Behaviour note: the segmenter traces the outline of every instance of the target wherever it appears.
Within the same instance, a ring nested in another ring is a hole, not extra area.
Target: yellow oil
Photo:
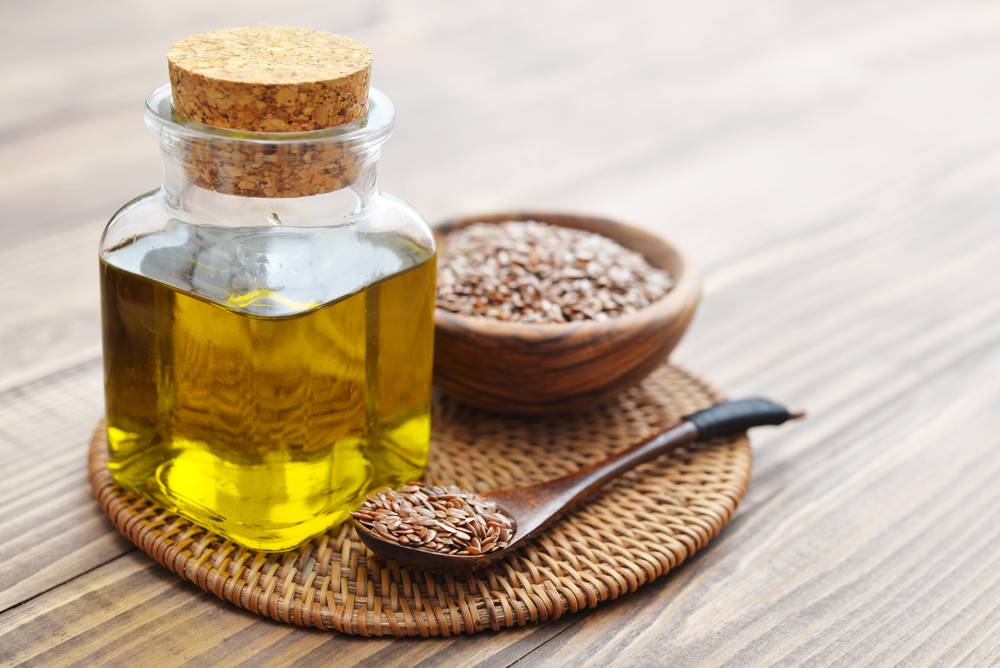
[[[101,260],[106,404],[111,472],[118,482],[247,547],[269,551],[286,550],[344,520],[373,486],[396,485],[422,475],[429,448],[435,263],[432,251],[409,248],[410,266],[342,297],[323,302],[271,289],[233,289],[223,298],[210,299],[143,274],[142,265],[128,260],[126,251],[105,253]]]

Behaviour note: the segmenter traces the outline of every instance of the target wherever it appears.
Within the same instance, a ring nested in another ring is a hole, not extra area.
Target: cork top
[[[331,128],[358,120],[366,114],[372,55],[363,44],[349,38],[316,30],[292,27],[267,26],[236,28],[193,35],[173,44],[167,54],[174,109],[190,119],[204,125],[258,132],[294,132]]]

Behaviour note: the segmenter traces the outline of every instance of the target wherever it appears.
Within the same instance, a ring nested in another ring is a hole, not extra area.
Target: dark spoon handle
[[[590,494],[613,478],[641,463],[660,456],[696,441],[736,435],[758,425],[777,425],[801,416],[774,402],[766,399],[755,398],[719,402],[707,408],[684,417],[678,424],[598,463],[565,477],[569,487]]]
[[[686,416],[682,419],[692,422],[698,428],[698,440],[704,440],[735,435],[755,426],[768,425],[779,425],[793,418],[801,417],[801,413],[793,413],[785,407],[770,400],[762,398],[750,398],[738,400],[720,402],[710,407]]]
[[[530,538],[569,508],[597,491],[614,478],[642,463],[689,445],[695,441],[740,433],[751,427],[762,425],[775,425],[802,416],[763,398],[721,402],[685,417],[675,425],[601,461],[563,476],[529,486],[495,490],[487,494],[518,517],[518,542]]]

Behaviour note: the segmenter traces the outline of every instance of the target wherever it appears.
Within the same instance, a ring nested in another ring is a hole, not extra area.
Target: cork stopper
[[[193,35],[173,44],[167,53],[174,108],[189,119],[206,125],[257,132],[287,132],[315,130],[334,127],[358,120],[365,115],[372,60],[370,49],[355,40],[317,30],[279,26],[235,28]]]
[[[240,135],[190,138],[184,145],[183,159],[187,177],[198,186],[223,193],[252,197],[297,197],[329,192],[350,186],[358,177],[365,158],[362,150],[329,137],[310,138],[292,134],[286,140],[281,134],[328,130],[366,118],[372,55],[368,48],[353,39],[316,30],[291,27],[244,27],[194,35],[173,44],[167,54],[173,109],[189,120],[209,126],[246,132],[269,133],[248,138]]]

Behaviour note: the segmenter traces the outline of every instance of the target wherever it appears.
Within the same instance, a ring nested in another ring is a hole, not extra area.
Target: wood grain
[[[390,94],[398,109],[397,131],[386,146],[380,178],[384,189],[407,198],[432,219],[517,207],[585,211],[636,222],[677,242],[704,269],[706,295],[676,358],[734,394],[767,394],[810,410],[807,423],[755,436],[755,477],[735,519],[714,545],[671,576],[594,612],[515,632],[427,642],[369,641],[287,628],[234,611],[176,581],[121,542],[89,497],[84,476],[85,442],[101,410],[95,254],[102,222],[125,200],[156,185],[159,175],[155,143],[141,125],[141,100],[166,78],[165,47],[185,34],[232,24],[233,8],[211,3],[66,3],[38,0],[3,7],[6,30],[0,45],[0,149],[4,288],[0,335],[0,664],[273,664],[498,665],[815,665],[998,665],[1000,659],[1000,282],[997,276],[1000,157],[1000,89],[993,84],[1000,61],[1000,7],[995,3],[886,0],[872,3],[702,2],[537,3],[521,6],[480,3],[316,3],[303,0],[240,3],[239,24],[300,24],[355,36],[375,51],[374,84]]]

